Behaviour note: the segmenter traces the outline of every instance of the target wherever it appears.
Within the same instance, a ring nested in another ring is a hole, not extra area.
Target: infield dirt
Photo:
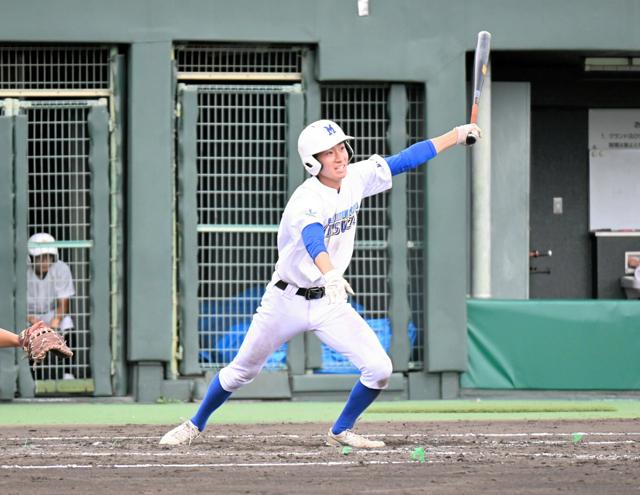
[[[0,492],[7,495],[71,493],[147,493],[162,494],[193,493],[255,494],[350,493],[393,494],[474,494],[499,493],[522,494],[574,493],[587,494],[640,494],[640,422],[636,420],[601,420],[597,421],[524,421],[486,422],[473,421],[404,423],[362,422],[356,431],[385,441],[387,447],[372,451],[354,449],[347,453],[343,449],[323,445],[328,424],[226,425],[211,424],[202,437],[189,446],[169,447],[158,445],[159,437],[173,426],[124,426],[0,427],[2,454],[0,474]],[[424,463],[419,454],[424,449]]]

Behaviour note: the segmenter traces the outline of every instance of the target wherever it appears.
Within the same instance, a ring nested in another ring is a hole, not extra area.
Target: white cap
[[[34,257],[39,256],[46,254],[52,254],[57,261],[58,258],[58,249],[54,246],[47,246],[46,243],[54,243],[55,241],[54,237],[49,234],[45,233],[36,233],[29,238],[29,244],[36,243],[41,245],[37,247],[29,247],[28,251],[30,256]]]

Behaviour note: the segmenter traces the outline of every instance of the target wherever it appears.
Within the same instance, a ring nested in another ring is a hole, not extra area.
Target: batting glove
[[[325,294],[331,304],[334,304],[347,301],[347,294],[354,295],[355,294],[349,283],[345,280],[337,269],[333,269],[324,274],[325,282]]]
[[[467,124],[455,127],[456,135],[456,144],[461,145],[466,145],[466,139],[469,134],[474,134],[478,138],[482,137],[482,133],[480,128],[475,124]]]

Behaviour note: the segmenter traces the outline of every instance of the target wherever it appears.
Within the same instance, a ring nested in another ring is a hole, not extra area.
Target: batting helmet
[[[320,120],[308,125],[300,134],[298,141],[298,151],[301,159],[305,167],[311,175],[316,176],[320,172],[322,165],[314,156],[319,153],[327,150],[340,143],[345,143],[349,156],[349,161],[353,156],[353,150],[347,140],[355,139],[351,136],[346,135],[339,125],[332,121],[328,120]]]
[[[52,254],[57,261],[58,258],[58,249],[54,246],[46,246],[46,243],[51,243],[55,242],[54,237],[49,234],[45,233],[36,233],[29,238],[29,244],[36,243],[41,244],[37,247],[29,247],[28,251],[30,256],[34,257],[39,256],[46,254]]]

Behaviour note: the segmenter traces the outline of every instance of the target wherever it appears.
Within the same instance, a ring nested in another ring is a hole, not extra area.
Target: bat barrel
[[[490,49],[491,34],[487,31],[480,31],[478,34],[474,60],[473,88],[473,92],[470,123],[477,123],[478,115],[478,107],[484,79],[488,72],[488,64]],[[475,137],[471,136],[467,140],[467,144],[472,144],[476,141]]]

